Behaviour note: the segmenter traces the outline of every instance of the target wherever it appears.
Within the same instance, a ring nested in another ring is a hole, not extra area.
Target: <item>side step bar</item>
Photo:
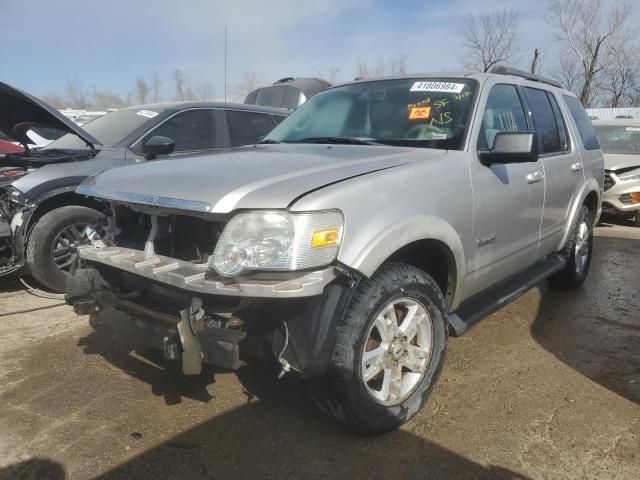
[[[462,304],[455,313],[449,314],[448,318],[452,335],[458,337],[465,333],[471,326],[508,304],[512,302],[552,274],[562,270],[566,264],[566,258],[558,254],[549,256],[522,272],[473,297]]]

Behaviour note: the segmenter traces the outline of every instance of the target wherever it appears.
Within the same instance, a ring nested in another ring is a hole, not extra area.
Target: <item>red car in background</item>
[[[24,148],[21,146],[2,139],[0,139],[0,156],[2,156],[9,153],[20,153],[24,152]]]

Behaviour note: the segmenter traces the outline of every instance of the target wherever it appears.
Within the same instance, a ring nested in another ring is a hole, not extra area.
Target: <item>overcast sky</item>
[[[0,0],[2,39],[0,43],[0,80],[38,95],[63,92],[67,78],[78,77],[85,86],[111,90],[122,95],[133,90],[136,76],[157,73],[163,78],[164,94],[171,95],[171,72],[177,68],[184,70],[194,84],[207,82],[213,85],[215,97],[222,97],[224,92],[224,26],[229,28],[230,84],[238,82],[246,72],[255,72],[262,81],[270,83],[284,76],[327,76],[331,66],[337,67],[340,80],[350,80],[355,76],[358,59],[374,66],[380,59],[405,54],[410,72],[450,70],[460,68],[460,25],[470,13],[482,13],[492,9],[513,6],[520,14],[520,63],[524,66],[529,62],[534,46],[542,50],[542,70],[552,70],[555,55],[551,32],[544,20],[546,0],[265,0],[29,0]]]

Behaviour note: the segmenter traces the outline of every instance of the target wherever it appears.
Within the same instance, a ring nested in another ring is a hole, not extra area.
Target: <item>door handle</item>
[[[529,184],[531,184],[539,182],[543,180],[544,178],[544,174],[540,171],[537,171],[529,173],[525,176]]]
[[[580,162],[576,162],[571,165],[571,170],[574,172],[578,172],[582,169],[582,165]]]

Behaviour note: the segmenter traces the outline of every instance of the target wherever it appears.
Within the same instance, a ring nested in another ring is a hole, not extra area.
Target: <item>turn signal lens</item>
[[[628,205],[639,204],[640,202],[640,192],[633,192],[635,193],[625,194],[620,196],[620,201],[624,204]]]
[[[330,228],[332,229],[327,229],[315,231],[312,236],[312,248],[322,248],[334,246],[337,244],[339,237],[339,228]]]

